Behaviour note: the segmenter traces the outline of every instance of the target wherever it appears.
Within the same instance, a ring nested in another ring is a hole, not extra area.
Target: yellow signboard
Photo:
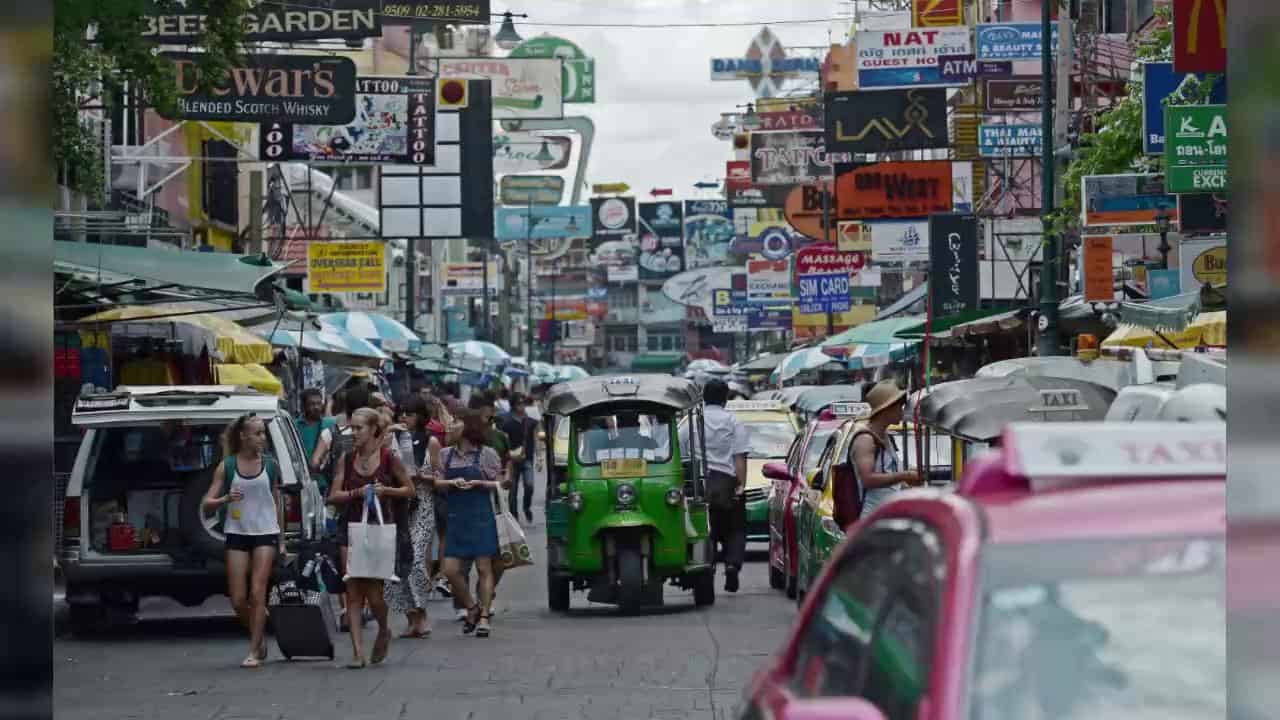
[[[307,244],[307,292],[312,293],[332,293],[345,292],[368,293],[386,293],[386,283],[385,245],[381,242],[314,241]]]
[[[647,472],[647,462],[642,458],[627,458],[623,459],[604,459],[601,464],[601,474],[603,478],[624,478],[645,476]]]

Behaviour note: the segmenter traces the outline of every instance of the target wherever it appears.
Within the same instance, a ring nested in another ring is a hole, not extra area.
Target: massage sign
[[[820,243],[800,249],[795,256],[795,270],[798,293],[799,313],[806,314],[844,312],[850,310],[851,278],[866,265],[866,256],[860,252],[838,252],[834,244]]]
[[[840,220],[872,220],[920,217],[952,211],[952,161],[923,161],[919,162],[885,162],[860,167],[838,174],[836,181],[836,217]]]
[[[329,56],[249,55],[208,83],[203,82],[198,67],[200,55],[189,53],[164,53],[174,64],[178,100],[175,113],[161,115],[171,120],[196,120],[259,123],[289,123],[323,125],[345,125],[356,117],[356,66],[350,58]]]

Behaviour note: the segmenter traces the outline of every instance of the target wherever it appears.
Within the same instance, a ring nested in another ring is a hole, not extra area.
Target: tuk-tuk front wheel
[[[714,571],[709,570],[697,575],[694,581],[693,586],[694,601],[696,606],[709,606],[714,604],[715,598],[715,575]]]
[[[619,586],[618,591],[619,603],[623,610],[631,612],[639,610],[644,600],[644,559],[638,546],[619,546],[617,552],[617,562]]]
[[[567,612],[570,606],[571,582],[570,578],[555,576],[548,567],[547,581],[548,591],[548,605],[550,610],[556,612]]]

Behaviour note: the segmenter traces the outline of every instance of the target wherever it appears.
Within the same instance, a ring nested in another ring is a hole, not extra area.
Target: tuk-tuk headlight
[[[633,485],[629,484],[621,484],[617,487],[616,494],[617,502],[621,505],[630,505],[635,502],[636,496],[636,491]]]
[[[676,488],[672,488],[667,491],[665,495],[665,500],[667,504],[673,507],[680,505],[683,498],[683,494],[681,490]]]
[[[583,506],[583,496],[579,493],[575,492],[570,494],[568,497],[568,503],[571,509],[576,512],[581,511]]]

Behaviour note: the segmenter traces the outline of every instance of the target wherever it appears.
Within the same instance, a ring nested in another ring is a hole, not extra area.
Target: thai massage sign
[[[938,60],[940,56],[967,55],[973,53],[969,27],[960,26],[933,29],[917,28],[894,30],[873,30],[859,31],[856,36],[858,87],[862,89],[900,87],[947,86],[966,84],[962,82],[948,82],[943,79]]]
[[[202,120],[256,123],[290,123],[320,125],[345,125],[355,119],[356,67],[351,59],[337,56],[248,55],[237,65],[228,69],[224,77],[214,80],[212,90],[202,91],[197,64],[200,56],[190,53],[163,53],[174,63],[177,89],[177,112],[164,117],[171,120]]]
[[[840,312],[848,311],[851,305],[851,279],[865,264],[866,257],[861,253],[840,253],[833,244],[822,243],[804,248],[797,252],[795,259],[796,282],[799,293],[799,310],[802,314]]]
[[[924,161],[920,162],[885,162],[861,167],[840,174],[835,182],[837,202],[836,218],[840,220],[866,220],[919,217],[952,210],[952,161]]]

